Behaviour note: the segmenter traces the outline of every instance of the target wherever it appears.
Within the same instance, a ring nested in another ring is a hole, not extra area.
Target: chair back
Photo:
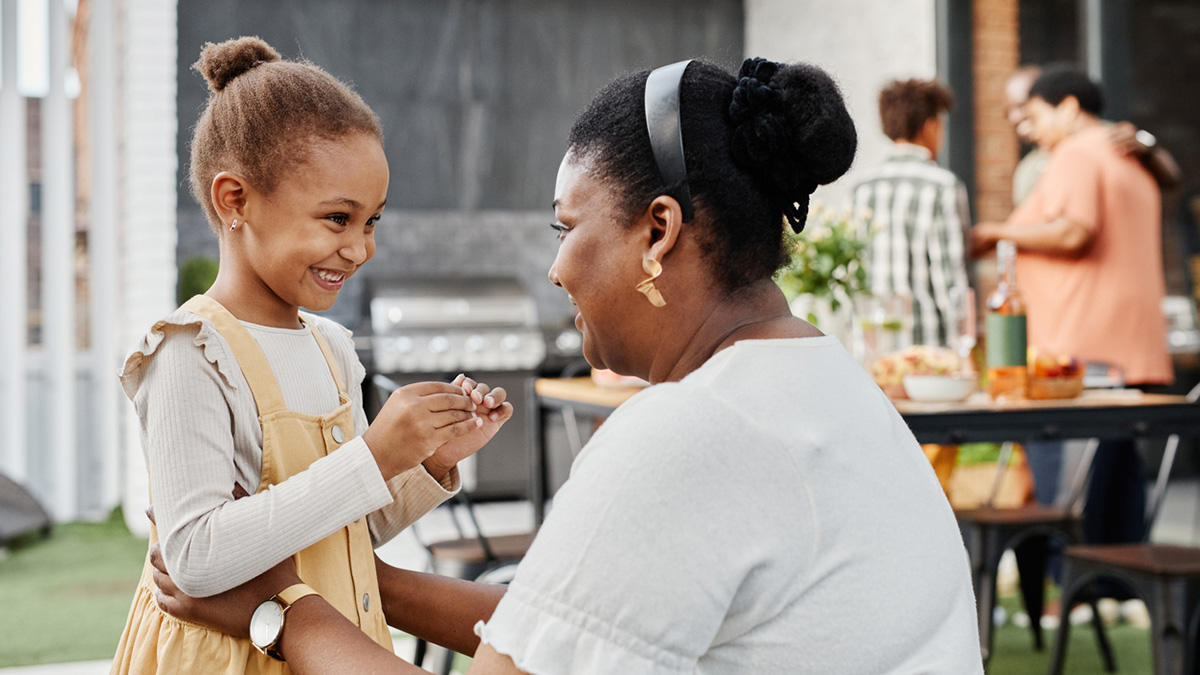
[[[1177,452],[1180,441],[1179,435],[1173,434],[1168,439],[1158,473],[1150,497],[1147,501],[1145,517],[1145,531],[1149,533],[1161,509],[1165,496],[1170,474]],[[1194,403],[1200,400],[1200,383],[1190,390],[1186,396],[1188,403]]]

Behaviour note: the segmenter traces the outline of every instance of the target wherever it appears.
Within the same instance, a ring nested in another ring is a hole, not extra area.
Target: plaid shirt
[[[882,164],[864,172],[852,192],[855,210],[870,209],[873,234],[867,267],[872,293],[877,295],[900,294],[912,297],[913,344],[944,345],[957,334],[956,323],[968,281],[965,254],[965,234],[970,221],[967,194],[964,186],[951,172],[936,165],[925,148],[911,144],[897,143]]]

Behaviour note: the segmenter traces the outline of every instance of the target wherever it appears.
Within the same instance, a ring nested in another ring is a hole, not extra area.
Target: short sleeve
[[[749,444],[770,443],[756,436],[747,420],[731,419],[730,407],[703,396],[681,400],[682,385],[659,385],[629,401],[602,426],[576,461],[570,478],[556,496],[553,508],[494,615],[481,629],[481,638],[528,673],[625,673],[690,674],[714,641],[744,580],[774,555],[752,528],[742,528],[747,510],[761,508],[752,497],[739,504],[724,495],[756,495],[762,468],[739,451]]]
[[[1064,217],[1093,233],[1100,227],[1101,187],[1102,183],[1101,164],[1095,157],[1090,156],[1088,146],[1067,141],[1065,145],[1053,153],[1035,189],[1039,193],[1038,200],[1042,207],[1042,216],[1048,220]]]

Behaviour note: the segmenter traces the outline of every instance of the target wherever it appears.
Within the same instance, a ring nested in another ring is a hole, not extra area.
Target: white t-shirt
[[[542,529],[492,618],[478,629],[484,641],[534,675],[569,673],[674,674],[855,673],[983,673],[967,554],[951,510],[919,445],[890,402],[833,337],[798,339],[742,341],[722,351],[681,382],[656,385],[625,402],[599,430],[579,456]]]

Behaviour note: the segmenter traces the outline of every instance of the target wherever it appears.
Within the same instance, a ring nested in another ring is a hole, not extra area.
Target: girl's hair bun
[[[192,67],[205,77],[212,91],[220,92],[235,78],[261,64],[281,60],[280,54],[259,37],[240,37],[217,44],[207,43],[203,46],[200,57]]]

